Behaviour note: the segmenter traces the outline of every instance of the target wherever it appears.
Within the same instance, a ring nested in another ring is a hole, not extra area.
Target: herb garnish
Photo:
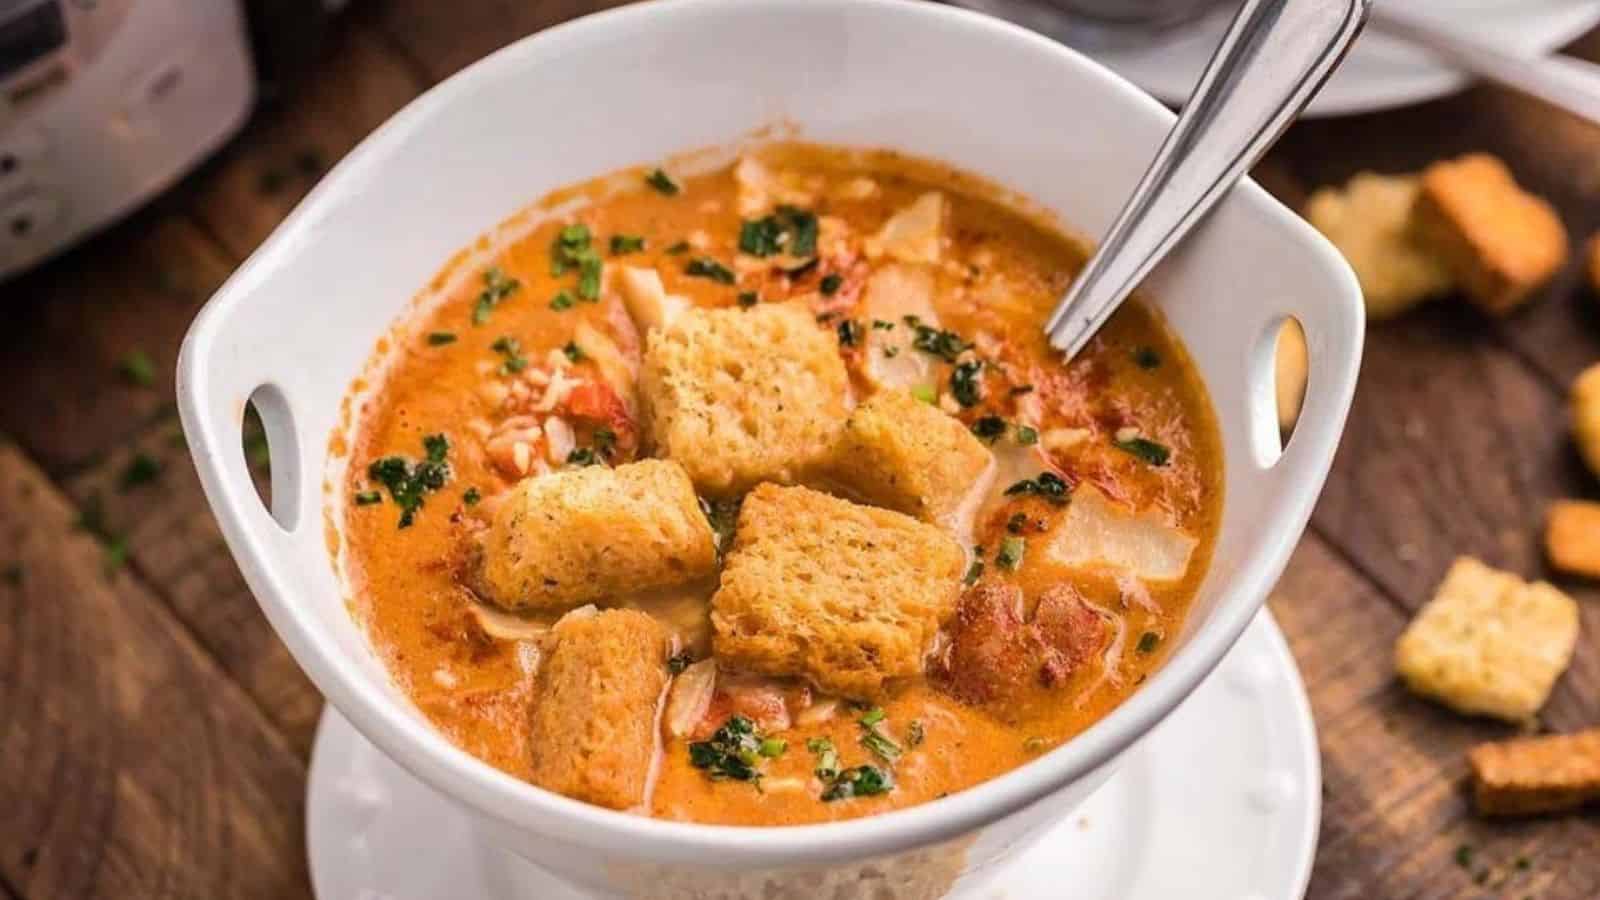
[[[1158,368],[1162,361],[1160,356],[1152,347],[1142,346],[1135,350],[1133,356],[1134,360],[1139,367],[1146,370],[1152,370]]]
[[[754,291],[746,291],[738,293],[737,298],[738,305],[742,308],[750,308],[758,304],[759,300],[759,295]]]
[[[555,311],[564,311],[571,308],[575,305],[575,301],[571,294],[565,290],[561,290],[552,299],[549,304],[549,308]]]
[[[529,362],[527,358],[522,355],[520,343],[517,339],[509,336],[502,336],[493,342],[490,348],[503,356],[504,360],[499,370],[502,375],[516,374],[526,368]]]
[[[520,288],[520,282],[507,276],[498,266],[490,266],[484,270],[482,277],[484,285],[477,298],[472,315],[472,321],[475,326],[485,324],[494,308]]]
[[[787,740],[776,738],[768,738],[762,741],[758,749],[758,753],[763,757],[768,758],[776,758],[783,755],[786,751],[787,747]]]
[[[880,707],[875,707],[866,711],[858,721],[860,725],[870,727],[883,721],[886,717],[886,712]]]
[[[604,262],[592,246],[592,236],[588,227],[582,223],[575,223],[561,229],[552,245],[551,252],[552,256],[551,271],[553,277],[560,277],[573,268],[579,271],[577,291],[579,298],[591,302],[597,301],[600,293],[600,281]]]
[[[645,240],[643,236],[617,234],[610,237],[610,251],[612,255],[621,255],[644,250],[645,246]]]
[[[1030,426],[1022,424],[1018,424],[1016,428],[1016,439],[1018,444],[1024,446],[1030,446],[1036,444],[1039,439],[1039,434],[1036,429]]]
[[[478,488],[474,486],[468,488],[463,492],[462,501],[466,506],[475,506],[481,499],[481,494]]]
[[[859,743],[883,761],[891,764],[897,761],[903,753],[903,748],[876,727],[885,720],[886,714],[883,709],[874,707],[857,720],[863,731]]]
[[[1153,652],[1160,643],[1160,637],[1154,631],[1146,631],[1141,636],[1137,644],[1137,648],[1138,652],[1146,654]]]
[[[134,350],[125,355],[120,362],[118,368],[124,379],[135,386],[144,387],[149,387],[154,385],[156,378],[155,366],[149,355],[141,350]]]
[[[809,212],[789,205],[780,205],[774,213],[760,219],[742,221],[738,246],[741,252],[762,258],[782,253],[795,258],[809,257],[815,253],[819,227],[816,216]]]
[[[669,246],[665,249],[666,254],[678,255],[688,251],[690,247],[687,241],[681,240]]]
[[[1153,466],[1160,467],[1166,465],[1170,459],[1171,453],[1170,449],[1164,445],[1142,437],[1134,437],[1126,440],[1117,440],[1113,442],[1116,447],[1136,457]]]
[[[920,401],[931,405],[937,403],[937,392],[933,387],[926,385],[915,385],[910,390],[911,395]]]
[[[875,330],[892,330],[895,326],[893,322],[877,319],[872,320],[872,328]]]
[[[981,577],[985,567],[985,563],[981,559],[973,561],[963,579],[963,583],[969,586],[975,583]]]
[[[1040,496],[1055,505],[1065,505],[1069,499],[1068,486],[1064,480],[1052,472],[1042,472],[1036,478],[1020,481],[1007,488],[1004,493],[1008,496],[1029,495]]]
[[[825,803],[855,797],[873,796],[888,793],[894,786],[892,774],[888,771],[871,765],[862,765],[841,772],[820,797]]]
[[[843,347],[854,347],[859,344],[864,330],[859,321],[847,319],[840,322],[836,329],[839,342]]]
[[[998,416],[985,416],[973,422],[970,429],[974,435],[988,443],[992,443],[1005,434],[1008,428],[1007,423]]]
[[[368,468],[368,476],[388,489],[392,500],[402,509],[398,527],[405,528],[413,524],[417,511],[423,506],[425,495],[442,487],[450,473],[447,457],[450,444],[443,434],[436,434],[423,437],[423,442],[426,458],[412,466],[405,458],[397,456],[386,457],[372,462]]]
[[[823,297],[830,297],[837,293],[843,283],[843,277],[836,273],[830,273],[822,278],[819,283],[819,290]]]
[[[610,428],[606,426],[600,426],[595,428],[592,434],[592,442],[595,450],[608,459],[614,451],[617,439],[616,433]]]
[[[600,464],[602,461],[592,448],[583,447],[571,450],[565,460],[568,465],[580,467],[586,467]]]
[[[819,737],[808,740],[807,749],[818,757],[814,772],[817,777],[825,781],[830,781],[838,777],[840,771],[837,751],[830,739]]]
[[[159,461],[147,454],[142,452],[135,455],[121,473],[119,483],[121,490],[125,492],[139,486],[153,482],[159,478],[162,472],[162,466]]]
[[[969,361],[957,364],[951,375],[950,384],[952,395],[964,408],[976,405],[982,400],[983,386],[981,378],[982,364],[976,361]]]
[[[1009,571],[1015,571],[1020,567],[1025,553],[1026,543],[1024,538],[1015,536],[1008,536],[1002,540],[996,556],[996,562],[1000,567]]]
[[[732,271],[715,260],[708,257],[699,257],[689,261],[686,265],[684,270],[687,275],[697,277],[703,277],[724,285],[733,285],[736,279]]]
[[[945,361],[954,363],[959,355],[973,346],[954,332],[934,328],[923,324],[917,316],[909,315],[903,317],[905,322],[915,330],[913,346],[922,351],[939,357]]]
[[[662,168],[656,168],[646,175],[644,181],[651,187],[666,196],[676,196],[680,191],[680,187]]]
[[[1006,528],[1009,533],[1016,535],[1022,534],[1028,519],[1026,513],[1018,512],[1009,517]]]
[[[445,332],[438,331],[432,332],[427,335],[426,341],[429,346],[442,346],[455,343],[457,339],[457,335],[452,332]]]
[[[580,347],[574,341],[570,341],[562,347],[562,352],[570,362],[575,363],[582,361],[586,356]]]
[[[734,780],[756,783],[762,775],[756,768],[763,740],[755,733],[754,723],[746,717],[736,715],[731,717],[706,741],[691,743],[688,748],[691,765],[707,772],[712,780]]]
[[[378,504],[382,502],[382,495],[380,491],[376,490],[369,490],[356,493],[353,498],[355,506],[365,506]]]
[[[682,674],[693,662],[692,656],[686,651],[673,655],[668,661],[668,669],[670,674],[675,675]]]

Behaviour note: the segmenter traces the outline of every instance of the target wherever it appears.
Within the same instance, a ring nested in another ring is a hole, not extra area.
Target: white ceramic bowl
[[[1126,82],[1055,43],[997,20],[933,3],[882,0],[668,0],[596,15],[522,40],[460,73],[412,103],[341,162],[206,306],[189,332],[179,365],[182,421],[206,491],[235,557],[272,625],[319,688],[375,745],[475,815],[488,839],[588,888],[632,897],[853,896],[931,896],[976,885],[1101,784],[1126,749],[1170,713],[1214,667],[1257,611],[1304,528],[1332,458],[1354,388],[1364,325],[1358,287],[1343,261],[1310,228],[1252,184],[1237,188],[1193,239],[1152,277],[1150,292],[1191,351],[1209,387],[1225,439],[1226,503],[1218,549],[1187,628],[1169,663],[1127,702],[1081,736],[1019,770],[934,803],[840,824],[768,829],[698,826],[623,815],[545,792],[484,765],[439,736],[393,684],[348,613],[328,548],[322,491],[344,463],[326,452],[347,388],[392,320],[450,255],[514,211],[556,187],[695,148],[728,143],[767,123],[789,122],[808,140],[903,149],[981,173],[1031,198],[1089,235],[1106,228],[1170,125],[1172,115]],[[1271,385],[1273,335],[1286,314],[1304,323],[1310,346],[1310,389],[1302,423],[1280,460]],[[273,512],[264,509],[251,486],[240,442],[241,410],[252,395],[263,417],[272,451]]]

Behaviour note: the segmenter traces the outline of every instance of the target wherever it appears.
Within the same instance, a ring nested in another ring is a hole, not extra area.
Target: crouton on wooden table
[[[1412,224],[1420,244],[1443,261],[1457,283],[1471,301],[1492,314],[1506,314],[1521,306],[1565,264],[1569,250],[1567,233],[1556,211],[1545,201],[1521,189],[1504,163],[1487,154],[1475,154],[1433,164],[1422,175],[1422,190],[1414,207]]]
[[[1586,272],[1589,286],[1591,291],[1600,293],[1600,235],[1594,235],[1588,242],[1586,252]]]
[[[1433,598],[1417,615],[1396,643],[1396,667],[1410,689],[1463,713],[1490,716],[1513,722],[1527,722],[1543,706],[1555,682],[1571,662],[1578,634],[1579,614],[1576,602],[1546,583],[1526,583],[1513,575],[1493,569],[1472,558],[1462,557],[1455,561]]]
[[[1365,171],[1353,177],[1343,188],[1323,188],[1314,193],[1306,206],[1306,218],[1334,244],[1350,264],[1361,285],[1369,318],[1380,320],[1395,317],[1431,297],[1449,292],[1452,286],[1450,274],[1439,260],[1421,248],[1411,230],[1411,213],[1422,183],[1416,175],[1385,176]]]
[[[712,601],[715,656],[730,667],[767,675],[804,677],[825,692],[861,700],[879,696],[890,680],[921,674],[928,644],[943,621],[953,612],[966,559],[960,546],[941,530],[896,512],[859,505],[805,488],[763,484],[745,497],[734,542]]]
[[[1552,504],[1547,515],[1545,542],[1547,555],[1552,565],[1561,571],[1600,579],[1600,503],[1562,499]]]
[[[1592,729],[1575,734],[1534,737],[1477,745],[1468,754],[1475,807],[1484,816],[1515,816],[1553,813],[1576,809],[1600,799],[1600,729]]]
[[[822,462],[833,446],[847,414],[848,376],[834,337],[817,326],[813,314],[797,303],[761,305],[750,309],[696,309],[685,312],[651,338],[644,359],[640,382],[656,453],[680,462],[701,492],[721,496],[735,495],[763,481],[793,483]]]
[[[962,422],[903,390],[884,390],[859,405],[847,421],[827,472],[855,497],[935,524],[950,524],[958,517],[965,502],[984,487],[983,480],[992,465],[992,455]]]
[[[613,468],[598,466],[554,472],[518,483],[497,507],[489,528],[480,535],[471,583],[484,598],[506,609],[561,609],[611,599],[616,595],[676,585],[713,574],[717,560],[713,534],[684,469],[671,460],[645,460]]]
[[[1581,455],[1595,476],[1600,476],[1600,363],[1596,363],[1579,375],[1571,388],[1570,409],[1574,439]]]
[[[538,785],[570,797],[614,809],[626,809],[642,804],[653,757],[657,749],[656,712],[668,679],[667,662],[673,646],[668,629],[646,613],[632,610],[609,610],[589,615],[575,614],[565,617],[552,632],[552,642],[539,669],[530,723],[531,780]]]

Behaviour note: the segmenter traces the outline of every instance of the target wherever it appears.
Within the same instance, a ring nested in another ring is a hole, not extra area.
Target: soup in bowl
[[[1332,248],[1252,184],[1238,187],[1081,359],[1066,363],[1046,351],[1036,321],[1083,259],[1081,236],[1106,229],[1170,126],[1171,114],[1098,66],[1025,30],[938,4],[866,0],[680,0],[607,12],[521,41],[429,91],[345,158],[205,307],[180,360],[180,411],[207,497],[262,610],[314,683],[368,740],[468,813],[483,840],[590,890],[631,897],[816,896],[822,888],[926,898],[977,886],[1084,799],[1211,671],[1256,613],[1302,531],[1330,463],[1354,385],[1362,326],[1356,283]],[[1305,412],[1286,447],[1277,436],[1270,348],[1286,316],[1305,326],[1311,369]],[[238,434],[247,400],[259,410],[273,454],[270,510],[252,488]],[[738,140],[763,125],[776,140]]]

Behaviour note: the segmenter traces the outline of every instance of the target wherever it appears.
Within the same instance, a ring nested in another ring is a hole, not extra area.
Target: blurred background
[[[0,801],[0,900],[106,897],[308,897],[302,817],[306,763],[321,701],[259,614],[210,517],[177,426],[172,375],[184,330],[199,308],[321,177],[375,127],[431,85],[509,41],[613,3],[561,0],[0,0],[0,486]],[[1461,791],[1467,748],[1517,730],[1452,715],[1399,688],[1391,664],[1393,642],[1457,555],[1468,553],[1526,578],[1550,577],[1581,603],[1587,636],[1537,727],[1568,732],[1600,723],[1600,589],[1549,567],[1540,538],[1551,501],[1600,495],[1568,435],[1568,391],[1577,375],[1600,359],[1600,302],[1585,266],[1586,243],[1600,226],[1600,129],[1524,96],[1469,80],[1416,50],[1371,34],[1307,119],[1292,129],[1254,174],[1293,209],[1365,172],[1407,176],[1469,153],[1490,153],[1559,216],[1570,242],[1558,265],[1511,315],[1491,314],[1446,288],[1382,310],[1370,330],[1361,386],[1343,447],[1312,526],[1272,603],[1307,681],[1321,734],[1325,783],[1322,840],[1310,897],[1600,897],[1600,821],[1592,814],[1502,824],[1475,819]],[[1182,100],[1226,20],[1205,0],[967,0],[1085,48],[1162,98]],[[1441,4],[1463,26],[1512,48],[1600,60],[1600,2],[1460,0]],[[271,462],[261,432],[247,422],[242,442],[262,485]],[[562,84],[513,114],[550,115],[582,89]]]

